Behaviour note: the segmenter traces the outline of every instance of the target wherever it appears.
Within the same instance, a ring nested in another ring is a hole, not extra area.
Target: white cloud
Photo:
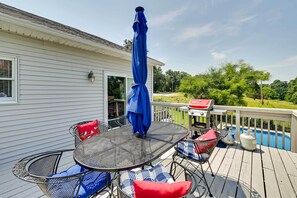
[[[148,20],[148,22],[150,26],[160,26],[164,24],[168,23],[172,21],[177,17],[183,14],[186,10],[186,8],[184,7],[182,8],[181,8],[177,10],[171,11],[162,15],[157,16]]]
[[[286,58],[283,60],[281,60],[281,61],[274,64],[266,65],[259,67],[262,68],[266,68],[264,69],[271,68],[281,68],[286,67],[297,66],[297,55],[296,55],[294,56],[293,56]]]
[[[211,54],[214,60],[222,60],[226,58],[226,54],[222,52],[211,52]]]
[[[295,56],[289,57],[285,59],[285,62],[291,62],[295,64],[297,64],[297,55]]]
[[[208,24],[198,27],[189,27],[184,29],[179,36],[178,36],[180,40],[186,40],[192,38],[198,38],[198,37],[211,35],[213,32],[212,24]]]
[[[256,19],[256,15],[253,15],[249,16],[245,16],[239,19],[238,22],[241,23],[246,23],[252,21],[255,17]]]
[[[252,15],[248,16],[242,16],[238,18],[230,20],[230,21],[224,23],[220,22],[214,22],[210,23],[200,26],[188,27],[184,29],[183,30],[178,36],[179,40],[188,40],[186,39],[196,38],[204,36],[214,36],[218,35],[222,36],[223,35],[233,36],[237,36],[240,32],[242,26],[253,21],[256,17],[256,15]]]

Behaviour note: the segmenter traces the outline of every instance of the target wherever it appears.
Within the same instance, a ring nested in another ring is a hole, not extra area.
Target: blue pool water
[[[269,146],[272,147],[276,147],[276,136],[274,132],[270,132],[270,141]],[[262,145],[267,146],[268,146],[268,132],[263,130],[263,138]],[[285,136],[285,144],[284,149],[286,150],[290,150],[290,136],[286,135]],[[278,141],[277,148],[283,149],[282,141],[282,137],[283,138],[281,133],[279,133],[277,137],[277,143]],[[256,138],[257,144],[261,145],[261,132],[260,130],[256,130]],[[232,127],[232,134],[233,138],[236,133],[236,127]],[[242,128],[240,128],[240,133],[242,133]],[[253,134],[254,136],[254,131],[252,128]],[[244,130],[245,132],[245,129]]]

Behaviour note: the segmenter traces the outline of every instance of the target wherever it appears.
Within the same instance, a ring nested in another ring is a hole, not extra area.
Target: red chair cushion
[[[93,136],[100,133],[100,131],[98,127],[98,120],[94,120],[94,121],[85,124],[79,125],[77,127],[78,133],[81,140],[84,141],[84,140]]]
[[[198,145],[198,147],[195,143],[196,151],[197,154],[203,153],[207,153],[208,150],[213,147],[216,146],[216,141],[211,141],[210,140],[218,139],[217,138],[215,131],[212,129],[211,129],[204,134],[195,139],[195,140],[204,141],[210,141],[210,142],[206,143],[208,144]]]
[[[193,183],[188,181],[169,183],[160,182],[142,181],[134,180],[133,184],[134,186],[134,197],[137,198],[178,198],[186,195],[190,189],[192,184]]]

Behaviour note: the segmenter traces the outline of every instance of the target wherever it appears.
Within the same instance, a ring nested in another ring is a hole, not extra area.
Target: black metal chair
[[[111,129],[121,127],[129,123],[128,120],[125,115],[124,115],[114,118],[109,119],[108,124],[109,129]]]
[[[220,139],[224,138],[228,133],[227,131],[215,131],[216,137],[217,138],[207,140],[187,139],[184,140],[178,143],[174,150],[176,150],[172,157],[174,161],[178,161],[178,159],[181,164],[185,159],[194,169],[194,174],[198,176],[195,172],[198,171],[200,172],[208,190],[210,198],[211,196],[212,198],[212,193],[211,192],[205,176],[205,172],[202,165],[205,163],[208,163],[211,173],[212,176],[214,176],[209,160],[212,153]],[[195,164],[193,163],[198,163],[200,166],[200,170],[202,171],[199,171],[199,167]]]
[[[59,198],[61,197],[65,198],[82,197],[88,197],[104,190],[108,192],[106,186],[111,181],[110,174],[105,172],[96,172],[76,164],[73,160],[73,150],[58,150],[60,151],[45,152],[32,155],[24,158],[17,162],[13,168],[12,171],[15,176],[25,181],[37,184],[42,191],[47,197]]]
[[[84,121],[77,123],[73,125],[69,128],[69,132],[75,139],[75,146],[80,142],[82,141],[79,136],[77,128],[78,124],[79,125],[85,124],[93,121]],[[99,121],[98,122],[98,128],[101,134],[101,132],[107,132],[109,128],[108,125],[103,122]]]
[[[198,193],[198,197],[202,197],[206,191],[205,187],[198,184],[197,179],[191,170],[181,164],[177,162],[173,161],[170,168],[170,172],[166,171],[164,166],[160,165],[156,165],[155,167],[151,167],[147,169],[144,169],[136,171],[129,170],[120,172],[117,188],[118,190],[118,197],[123,198],[134,198],[134,192],[133,181],[138,180],[157,182],[171,183],[176,181],[177,178],[180,177],[183,172],[185,181],[189,181],[193,183],[192,184],[190,189],[184,197],[192,197],[195,192]],[[198,176],[201,179],[199,180],[203,179]],[[149,176],[154,175],[151,177]]]

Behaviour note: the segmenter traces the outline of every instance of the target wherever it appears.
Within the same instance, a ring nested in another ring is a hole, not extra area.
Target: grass
[[[297,110],[297,106],[290,102],[275,100],[264,100],[264,104],[262,106],[261,102],[262,101],[257,99],[255,100],[251,99],[253,98],[247,98],[247,97],[243,99],[247,102],[247,106],[250,107],[270,108],[290,109],[294,109]],[[155,94],[154,97],[154,101],[162,102],[181,103],[187,103],[190,101],[191,97],[185,97],[184,94],[180,93],[170,93],[166,94]]]
[[[154,97],[154,101],[163,102],[180,103],[188,103],[191,98],[192,97],[185,97],[184,94],[180,93],[169,93],[165,94],[160,94],[162,95],[155,94]]]
[[[243,99],[247,102],[247,106],[250,107],[270,108],[290,109],[294,109],[297,110],[297,105],[294,104],[290,102],[285,101],[273,100],[264,100],[264,104],[262,106],[261,101],[261,100],[258,99],[254,100],[251,98],[245,98]]]

